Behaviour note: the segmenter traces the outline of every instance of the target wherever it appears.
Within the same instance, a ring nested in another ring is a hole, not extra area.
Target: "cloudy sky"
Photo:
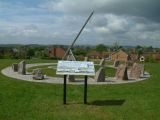
[[[93,10],[95,11],[93,16],[85,28],[81,35],[76,44],[82,45],[93,45],[100,44],[111,45],[117,41],[120,45],[131,45],[133,46],[138,45],[160,47],[160,17],[159,13],[160,9],[160,0],[0,0],[0,44],[59,44],[70,44],[73,40],[89,15]]]

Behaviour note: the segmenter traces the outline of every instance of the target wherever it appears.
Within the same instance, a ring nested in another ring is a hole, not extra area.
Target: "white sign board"
[[[95,70],[93,62],[83,61],[66,61],[60,60],[62,61],[58,61],[57,69],[56,74],[61,75],[85,75],[94,76],[95,74]]]

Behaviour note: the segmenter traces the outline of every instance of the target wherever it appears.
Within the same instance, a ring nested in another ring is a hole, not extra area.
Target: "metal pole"
[[[66,79],[67,75],[64,75],[64,84],[63,97],[63,104],[66,104]]]
[[[89,16],[82,28],[80,30],[78,34],[75,38],[74,40],[67,50],[63,58],[63,61],[65,59],[68,54],[70,50],[73,46],[76,41],[81,33],[88,22],[92,16],[94,12],[93,10],[92,12]]]
[[[84,84],[85,82],[84,87],[84,104],[87,104],[87,80],[88,76],[85,76],[85,79]]]

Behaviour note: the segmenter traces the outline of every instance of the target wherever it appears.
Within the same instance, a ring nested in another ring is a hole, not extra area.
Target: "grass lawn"
[[[31,67],[27,69],[28,72],[32,72],[34,70],[32,69],[41,68],[43,70],[43,74],[47,75],[48,76],[55,77],[59,77],[59,75],[56,75],[56,69],[50,68],[47,67],[52,66],[54,65],[40,65],[42,66],[37,66]],[[55,67],[56,67],[56,66],[55,65]]]
[[[115,85],[88,85],[88,105],[83,105],[83,85],[67,85],[68,92],[67,95],[67,101],[68,105],[62,105],[63,93],[63,85],[59,85],[42,83],[35,83],[13,79],[3,76],[0,72],[0,120],[62,120],[159,120],[160,116],[160,64],[156,63],[148,63],[145,68],[153,75],[147,80],[131,84]],[[11,65],[13,63],[18,61],[16,60],[0,59],[0,70],[7,66]],[[54,62],[51,60],[31,60],[26,63],[41,62]]]
[[[47,68],[52,65],[40,65],[42,66],[37,66],[31,67],[27,69],[28,72],[32,72],[34,70],[32,69],[41,68],[43,70],[43,74],[46,74],[48,76],[57,77],[61,77],[58,75],[56,75],[56,69],[51,68]],[[106,77],[114,77],[115,75],[116,69],[107,67],[105,69],[105,73]],[[96,65],[95,68],[96,72],[98,70],[100,66]],[[84,76],[77,76],[77,78],[79,78],[83,77],[84,79]],[[56,68],[56,65],[54,65],[54,68]]]

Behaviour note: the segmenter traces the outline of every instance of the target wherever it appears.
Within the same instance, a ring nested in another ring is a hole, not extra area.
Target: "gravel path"
[[[50,83],[59,84],[63,84],[63,75],[60,79],[60,77],[55,77],[45,76],[45,79],[43,80],[33,80],[32,78],[32,74],[30,73],[25,74],[27,75],[21,75],[16,72],[13,71],[11,66],[10,66],[6,68],[4,68],[1,72],[2,74],[8,77],[14,78],[16,79],[28,81],[35,82]],[[145,76],[144,74],[143,78],[140,78],[136,80],[126,80],[128,81],[121,80],[116,80],[116,78],[113,78],[107,77],[105,82],[95,82],[95,80],[94,79],[89,77],[88,80],[88,84],[99,84],[97,85],[102,84],[118,84],[131,83],[140,81],[145,80],[151,76],[146,72],[145,71]],[[28,64],[27,63],[26,68],[34,67],[35,66],[50,65],[54,65],[57,63],[39,63],[37,64]],[[84,84],[83,80],[84,81],[82,78],[77,80],[76,78],[76,82],[68,82],[68,84],[74,84],[78,85],[80,84]]]

